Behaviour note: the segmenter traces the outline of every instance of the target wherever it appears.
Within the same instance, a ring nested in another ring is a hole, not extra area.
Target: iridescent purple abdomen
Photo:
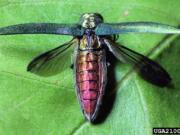
[[[99,108],[100,103],[101,105],[102,96],[103,96],[106,83],[106,67],[105,50],[103,49],[99,51],[93,51],[87,50],[81,51],[79,50],[76,57],[76,78],[77,92],[78,96],[83,112],[88,120],[92,121],[96,118]]]

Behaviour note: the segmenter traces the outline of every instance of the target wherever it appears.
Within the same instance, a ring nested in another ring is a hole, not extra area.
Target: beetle
[[[93,122],[96,118],[100,107],[106,86],[107,80],[107,57],[106,53],[109,51],[119,60],[123,62],[137,65],[139,73],[145,74],[147,79],[156,84],[162,86],[167,86],[171,82],[171,78],[164,68],[152,60],[143,55],[136,52],[124,46],[117,44],[115,39],[117,35],[127,33],[164,33],[169,34],[174,33],[179,34],[180,30],[174,27],[169,25],[152,22],[134,22],[112,23],[105,23],[101,14],[97,13],[86,13],[81,16],[79,23],[75,24],[44,23],[35,23],[19,24],[0,28],[0,35],[27,34],[49,34],[68,35],[73,36],[72,40],[58,47],[44,53],[34,58],[29,64],[26,70],[38,75],[45,76],[49,76],[57,74],[65,68],[62,59],[65,59],[69,57],[69,53],[74,49],[74,62],[73,64],[75,76],[76,90],[77,96],[81,106],[83,112],[85,116],[88,121]]]

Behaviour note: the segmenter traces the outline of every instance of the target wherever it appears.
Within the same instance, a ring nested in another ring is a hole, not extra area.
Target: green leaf
[[[111,78],[114,78],[114,83],[108,85],[108,91],[117,92],[113,103],[108,103],[111,108],[108,114],[102,122],[94,125],[84,120],[80,107],[77,100],[74,87],[73,72],[70,68],[55,76],[45,78],[26,72],[26,68],[29,62],[36,56],[65,42],[69,41],[72,37],[49,35],[28,35],[0,36],[0,112],[1,116],[0,123],[0,133],[4,135],[61,135],[72,134],[79,135],[83,134],[104,135],[108,134],[117,135],[135,134],[138,135],[152,135],[152,127],[176,127],[180,126],[180,116],[179,118],[180,106],[179,100],[180,94],[180,66],[179,62],[180,49],[179,45],[180,41],[179,37],[175,36],[144,34],[128,34],[126,35],[120,35],[119,42],[128,47],[143,54],[149,54],[149,56],[159,62],[171,75],[173,80],[174,88],[160,88],[145,81],[136,74],[130,66],[117,62],[113,65],[112,75],[108,77],[111,83]],[[149,1],[139,0],[113,0],[109,1],[99,0],[100,1],[93,0],[89,1],[77,0],[53,0],[55,1],[43,0],[36,1],[16,0],[10,1],[0,0],[0,27],[17,24],[38,22],[57,23],[74,23],[78,22],[80,15],[86,12],[100,12],[104,17],[105,21],[109,23],[137,21],[146,21],[157,22],[171,25],[178,26],[180,21],[180,15],[179,0],[153,0]],[[112,99],[111,94],[108,98]]]

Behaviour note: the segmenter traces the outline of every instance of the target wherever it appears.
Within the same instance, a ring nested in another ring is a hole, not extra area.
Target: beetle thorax
[[[79,49],[84,50],[91,49],[89,50],[93,49],[97,49],[101,48],[101,44],[99,43],[98,38],[97,36],[93,35],[90,36],[84,35],[80,41],[79,48]]]
[[[103,22],[103,18],[100,14],[96,13],[85,13],[87,14],[83,14],[81,17],[80,22],[82,26],[82,27],[87,28],[95,28],[98,24]]]

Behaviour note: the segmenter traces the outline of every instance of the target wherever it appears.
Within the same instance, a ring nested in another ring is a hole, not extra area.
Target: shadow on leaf
[[[107,78],[108,78],[106,87],[105,94],[103,98],[102,105],[100,107],[99,113],[96,120],[92,123],[95,124],[99,124],[105,121],[105,120],[110,113],[113,107],[116,96],[116,92],[113,92],[112,94],[112,89],[115,89],[117,82],[115,78],[115,71],[114,67],[116,63],[117,62],[118,62],[114,56],[109,52],[107,52],[107,62],[110,62],[110,64],[107,69]]]

